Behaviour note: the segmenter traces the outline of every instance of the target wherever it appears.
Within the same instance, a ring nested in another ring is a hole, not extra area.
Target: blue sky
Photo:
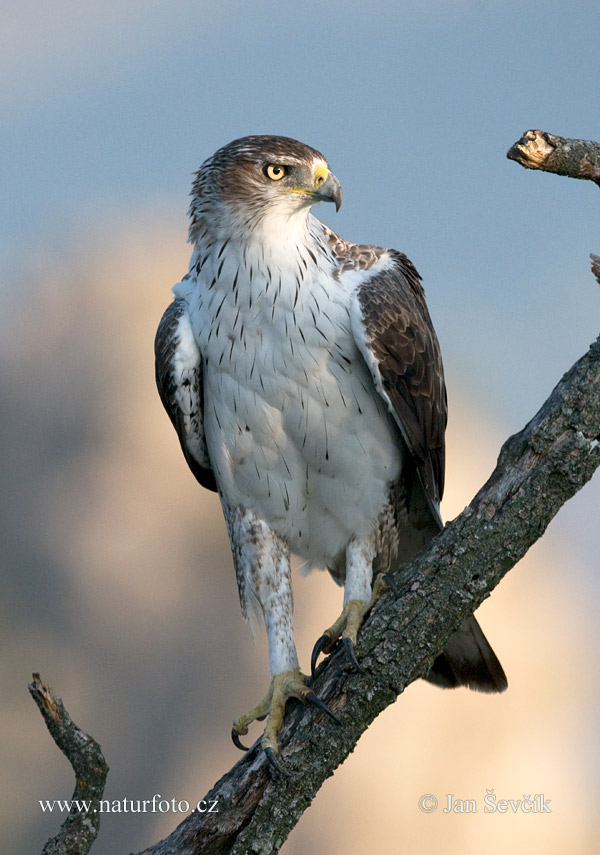
[[[40,9],[37,3],[6,4],[7,23],[2,28],[0,99],[4,156],[1,167],[5,202],[0,218],[4,286],[34,246],[62,239],[82,221],[106,220],[141,210],[180,220],[183,234],[191,173],[212,151],[234,137],[255,132],[283,133],[303,140],[324,151],[344,187],[345,202],[338,216],[320,212],[345,237],[406,250],[422,273],[444,350],[496,406],[487,381],[494,364],[504,366],[493,384],[500,396],[515,396],[522,416],[540,381],[548,383],[595,333],[598,294],[588,281],[587,254],[595,248],[598,210],[594,186],[526,172],[504,158],[509,145],[531,126],[582,139],[598,136],[590,92],[600,70],[595,31],[598,4],[547,2],[318,3],[226,2],[64,4]],[[533,341],[542,346],[559,337],[566,350],[551,346],[542,356],[542,373],[522,377],[522,397],[513,380],[530,358]],[[456,327],[469,329],[469,340],[456,335]]]

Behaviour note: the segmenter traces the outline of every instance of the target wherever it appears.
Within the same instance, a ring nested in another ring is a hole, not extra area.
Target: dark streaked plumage
[[[427,308],[419,274],[406,255],[394,252],[392,266],[358,288],[358,298],[362,308],[366,331],[365,336],[376,364],[380,382],[377,386],[379,392],[387,397],[403,437],[413,457],[424,489],[433,510],[437,509],[442,498],[444,485],[444,436],[447,420],[447,401],[439,346]]]

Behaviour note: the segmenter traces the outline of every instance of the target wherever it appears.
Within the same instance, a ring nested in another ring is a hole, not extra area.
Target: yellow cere
[[[329,174],[329,169],[324,165],[317,165],[315,168],[315,186],[318,187],[325,182]]]
[[[330,174],[329,168],[323,163],[320,163],[315,166],[314,173],[314,182],[312,186],[306,185],[300,185],[289,187],[282,187],[280,192],[294,193],[302,195],[312,196],[322,185],[326,181]]]

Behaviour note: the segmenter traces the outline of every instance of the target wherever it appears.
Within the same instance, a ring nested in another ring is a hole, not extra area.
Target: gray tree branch
[[[592,253],[591,252],[590,257],[592,260],[592,271],[596,278],[600,285],[600,257]]]
[[[564,138],[537,129],[528,131],[507,151],[507,157],[530,169],[537,169],[574,178],[591,180],[600,186],[600,144],[592,141]]]
[[[80,808],[72,808],[56,836],[48,840],[41,855],[87,855],[98,833],[100,821],[100,813],[96,808],[102,797],[108,771],[108,767],[98,743],[84,732],[73,722],[62,701],[49,686],[43,684],[39,674],[35,673],[28,688],[39,709],[56,744],[69,760],[75,774],[76,783],[72,801],[78,804]],[[89,809],[80,809],[83,803],[89,803]]]
[[[561,506],[589,480],[600,463],[600,336],[587,353],[567,372],[534,418],[503,445],[494,472],[466,509],[411,563],[399,569],[393,577],[398,596],[389,591],[379,600],[360,632],[359,650],[363,673],[350,668],[345,657],[335,653],[318,667],[313,689],[343,721],[340,728],[314,709],[290,703],[280,738],[281,760],[291,775],[283,778],[272,771],[257,744],[204,796],[204,810],[191,813],[168,837],[139,855],[270,855],[277,852],[328,776],[344,761],[368,726],[411,682],[427,673],[435,656],[467,615],[473,612],[544,531]],[[574,175],[552,166],[549,151],[530,167]],[[593,255],[592,270],[598,279],[598,259]],[[598,164],[598,144],[595,152],[588,162]]]

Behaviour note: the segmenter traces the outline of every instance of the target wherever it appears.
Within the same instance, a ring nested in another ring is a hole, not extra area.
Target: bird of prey
[[[236,745],[253,720],[267,718],[261,745],[277,769],[278,738],[288,697],[323,706],[300,671],[293,633],[290,552],[300,556],[310,568],[325,568],[344,589],[343,611],[314,647],[312,663],[341,639],[354,663],[359,626],[381,591],[384,574],[414,557],[442,528],[439,507],[444,485],[444,441],[447,407],[441,355],[416,268],[402,252],[352,243],[343,240],[310,213],[317,202],[342,203],[342,190],[323,155],[307,145],[282,136],[249,136],[230,142],[202,164],[193,182],[189,238],[194,248],[188,273],[174,288],[174,299],[161,320],[155,342],[157,385],[164,405],[176,429],[186,462],[201,485],[219,493],[230,539],[243,616],[262,615],[268,636],[271,683],[264,700],[232,724]],[[464,685],[484,691],[501,691],[507,686],[503,669],[473,616],[467,619],[436,658],[427,679],[443,688]]]

